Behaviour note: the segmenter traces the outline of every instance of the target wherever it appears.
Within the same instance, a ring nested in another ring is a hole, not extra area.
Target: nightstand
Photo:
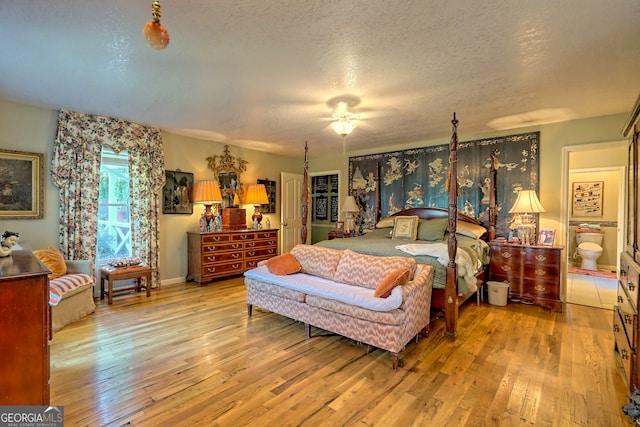
[[[490,253],[489,280],[508,283],[510,286],[509,297],[531,302],[558,312],[562,312],[561,285],[562,246],[549,246],[535,245],[531,246],[507,243],[490,242]]]

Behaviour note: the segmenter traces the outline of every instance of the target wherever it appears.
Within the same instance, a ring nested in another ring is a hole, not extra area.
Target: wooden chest
[[[257,266],[258,262],[278,255],[278,229],[268,229],[266,230],[239,230],[219,231],[208,233],[188,233],[188,243],[189,247],[188,260],[189,271],[186,280],[192,280],[202,284],[219,278],[241,274],[248,270]]]
[[[537,304],[562,313],[561,288],[561,277],[562,247],[554,246],[532,246],[491,242],[490,246],[491,252],[489,272],[489,280],[508,283],[510,287],[510,297],[531,301]]]
[[[240,230],[247,229],[246,218],[246,210],[238,208],[223,208],[222,211],[222,228],[225,230]]]

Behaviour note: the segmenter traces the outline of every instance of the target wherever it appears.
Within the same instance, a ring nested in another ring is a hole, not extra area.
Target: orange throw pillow
[[[51,247],[42,250],[36,250],[32,253],[41,260],[40,261],[53,273],[48,275],[51,280],[67,274],[67,267],[63,257],[61,253],[55,248]]]
[[[272,258],[266,261],[265,263],[271,272],[276,275],[287,275],[300,272],[302,270],[302,266],[294,256],[290,253],[286,253]]]
[[[398,269],[391,272],[380,282],[376,289],[374,293],[374,297],[383,298],[387,298],[395,287],[405,284],[409,278],[409,270],[405,268],[403,269]]]

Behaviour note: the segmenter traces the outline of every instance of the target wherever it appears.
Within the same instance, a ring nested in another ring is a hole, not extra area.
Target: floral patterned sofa
[[[253,305],[304,323],[309,338],[311,325],[391,352],[393,370],[398,367],[398,355],[405,345],[420,333],[427,334],[430,317],[433,271],[431,266],[419,264],[412,258],[400,257],[381,257],[361,254],[348,250],[339,250],[311,245],[296,245],[290,253],[261,262],[256,268],[245,272],[248,312],[251,318]],[[299,267],[283,274],[274,268],[277,259],[288,255]],[[400,279],[396,277],[404,273]]]

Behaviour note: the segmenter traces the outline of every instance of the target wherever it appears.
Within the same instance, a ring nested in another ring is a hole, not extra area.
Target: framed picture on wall
[[[257,182],[259,184],[264,184],[265,186],[269,203],[265,205],[261,205],[261,213],[276,213],[276,181],[272,181],[268,179],[258,179]]]
[[[0,219],[39,219],[44,218],[44,154],[6,150],[0,150]]]
[[[165,170],[165,184],[163,188],[163,207],[162,212],[165,214],[193,214],[193,209],[194,173],[183,172],[179,170],[173,171]]]
[[[573,196],[572,200],[573,206],[572,215],[577,216],[602,216],[603,192],[604,181],[591,181],[587,182],[573,182]]]

